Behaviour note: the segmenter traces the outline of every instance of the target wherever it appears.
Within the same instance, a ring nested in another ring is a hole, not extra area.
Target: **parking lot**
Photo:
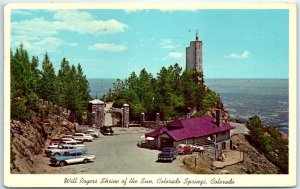
[[[158,150],[151,150],[137,147],[137,143],[145,132],[151,131],[145,128],[136,127],[128,128],[122,128],[114,127],[115,136],[104,136],[100,133],[100,138],[96,139],[92,142],[85,142],[89,152],[95,154],[96,158],[95,162],[86,164],[78,164],[61,167],[55,167],[51,168],[51,173],[61,173],[68,174],[66,173],[95,174],[183,174],[192,173],[185,169],[180,156],[176,160],[171,163],[167,162],[157,162],[157,156],[159,152]]]

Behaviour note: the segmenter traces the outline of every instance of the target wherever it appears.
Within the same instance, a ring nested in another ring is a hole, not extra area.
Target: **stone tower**
[[[200,73],[201,71],[203,74],[202,63],[202,40],[201,42],[198,38],[198,32],[197,30],[196,37],[195,41],[191,41],[189,47],[186,47],[186,68],[191,68],[189,69],[195,70]]]

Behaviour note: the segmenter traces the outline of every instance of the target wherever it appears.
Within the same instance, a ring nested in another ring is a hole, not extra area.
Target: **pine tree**
[[[22,44],[16,49],[16,52],[14,53],[10,50],[11,66],[11,110],[12,108],[11,115],[13,118],[24,119],[28,118],[33,114],[32,110],[36,108],[37,95],[35,94],[36,88],[36,78],[33,69],[31,61],[30,63],[28,52],[24,48]]]
[[[67,103],[67,93],[69,89],[68,85],[70,80],[69,81],[70,68],[71,70],[69,63],[66,59],[67,58],[63,58],[61,62],[60,68],[57,75],[56,84],[56,100],[58,105],[65,106],[63,105]]]
[[[42,65],[41,78],[39,82],[39,87],[38,93],[40,97],[46,100],[54,102],[56,101],[56,96],[55,98],[56,92],[56,88],[55,86],[56,82],[56,78],[55,71],[53,65],[50,61],[48,54],[49,53],[46,53],[43,60]]]

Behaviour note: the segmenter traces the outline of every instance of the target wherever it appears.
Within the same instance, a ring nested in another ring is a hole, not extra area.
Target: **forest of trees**
[[[288,160],[288,150],[288,139],[283,137],[281,133],[273,126],[267,126],[263,125],[259,117],[258,116],[254,116],[250,118],[249,117],[248,126],[250,132],[249,134],[249,138],[252,144],[260,151],[275,165],[279,167],[281,173],[283,173],[287,174],[288,172],[288,165],[289,167]]]
[[[213,104],[219,96],[215,93],[207,88],[202,82],[199,82],[199,78],[201,78],[203,74],[187,69],[182,72],[182,68],[177,63],[168,67],[169,68],[162,67],[156,78],[152,74],[147,72],[144,68],[138,75],[134,72],[132,72],[129,78],[123,81],[118,79],[114,84],[114,88],[109,90],[107,94],[102,99],[106,101],[114,101],[114,107],[120,107],[125,103],[130,104],[130,119],[135,120],[139,120],[141,111],[145,113],[148,119],[153,119],[157,112],[159,112],[162,120],[169,120],[180,117],[191,111],[195,106],[198,110],[197,115],[203,115]]]
[[[13,53],[12,49],[10,53],[11,64],[11,90],[11,118],[15,119],[26,120],[30,119],[33,116],[40,110],[41,106],[38,102],[38,99],[41,98],[52,102],[59,106],[64,107],[72,111],[71,118],[81,122],[86,121],[87,113],[87,103],[90,98],[89,93],[89,85],[85,75],[80,64],[76,66],[72,65],[64,58],[62,59],[60,68],[56,74],[52,63],[47,53],[45,53],[42,63],[42,69],[38,69],[39,62],[39,58],[35,56],[30,57],[29,53],[21,44]]]

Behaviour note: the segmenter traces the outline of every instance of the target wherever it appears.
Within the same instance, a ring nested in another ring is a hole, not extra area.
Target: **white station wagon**
[[[75,140],[84,141],[92,141],[94,139],[91,135],[82,133],[75,133],[73,136]]]
[[[75,149],[77,150],[73,150],[66,153],[62,156],[54,156],[50,158],[50,162],[52,165],[59,166],[63,166],[67,164],[82,163],[87,163],[95,160],[96,156],[92,154],[84,153],[86,152],[80,149]]]

